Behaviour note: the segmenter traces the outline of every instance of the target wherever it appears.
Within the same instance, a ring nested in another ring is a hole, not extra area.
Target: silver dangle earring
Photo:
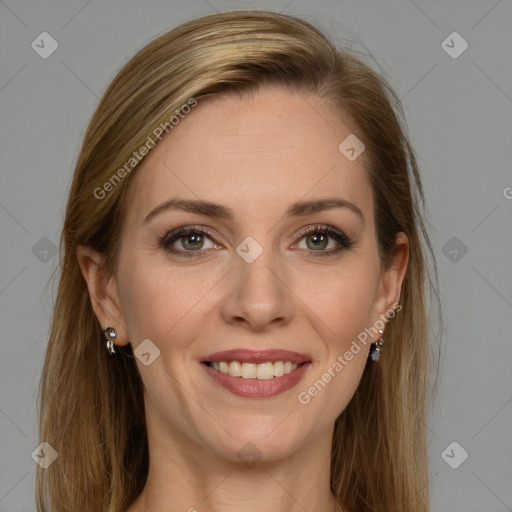
[[[115,350],[113,341],[117,336],[117,331],[113,328],[108,326],[104,329],[104,333],[107,340],[107,348],[108,352],[111,356],[115,354]]]
[[[382,337],[383,331],[382,329],[378,329],[379,335],[380,333],[380,337],[379,339],[375,344],[374,350],[372,351],[371,356],[372,360],[376,362],[377,361],[379,360],[381,351],[381,346],[383,345],[384,341]]]

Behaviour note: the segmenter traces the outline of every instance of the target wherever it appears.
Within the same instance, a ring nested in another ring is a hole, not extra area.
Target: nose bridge
[[[234,268],[229,277],[230,281],[229,291],[224,306],[225,319],[230,322],[244,320],[256,328],[260,329],[273,322],[278,320],[285,324],[291,318],[292,304],[290,293],[286,285],[287,280],[285,274],[286,268],[276,247],[272,246],[271,236],[266,236],[265,241],[261,244],[251,237],[244,239],[237,247],[234,262]]]

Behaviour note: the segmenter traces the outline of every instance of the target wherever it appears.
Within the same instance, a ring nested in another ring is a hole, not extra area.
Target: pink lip
[[[235,361],[250,363],[259,363],[281,361],[289,361],[299,365],[312,360],[309,356],[295,352],[284,350],[275,349],[265,350],[260,350],[232,349],[211,354],[203,358],[201,362],[219,362],[224,361],[228,362]]]
[[[201,365],[213,379],[219,384],[235,395],[246,398],[269,398],[274,397],[295,386],[300,380],[311,365],[311,360],[299,366],[288,374],[270,379],[261,380],[255,378],[245,379],[241,377],[233,377],[228,374],[224,374],[207,365],[203,362]],[[260,361],[262,362],[271,360],[267,356]],[[240,361],[240,359],[235,358],[231,359]],[[219,360],[231,360],[228,358]],[[252,361],[243,361],[247,363]],[[285,360],[291,360],[286,358]]]

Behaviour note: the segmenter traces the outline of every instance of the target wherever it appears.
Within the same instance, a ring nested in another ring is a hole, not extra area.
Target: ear
[[[392,310],[395,309],[400,299],[402,283],[405,276],[409,257],[409,244],[407,235],[402,232],[398,232],[395,238],[395,244],[396,250],[389,268],[383,271],[380,277],[375,300],[373,325],[380,319],[386,320]]]
[[[114,276],[107,276],[105,271],[103,257],[102,255],[90,247],[86,246],[78,246],[76,251],[77,257],[82,274],[87,284],[92,307],[103,330],[108,326],[115,328],[117,332],[115,345],[126,345],[129,341],[127,335],[116,283]]]

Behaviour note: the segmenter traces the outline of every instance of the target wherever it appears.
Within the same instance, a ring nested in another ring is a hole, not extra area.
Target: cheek
[[[333,422],[346,407],[352,398],[358,386],[368,359],[368,352],[372,341],[365,331],[370,325],[372,316],[375,291],[375,284],[371,275],[367,273],[339,276],[326,282],[323,293],[310,294],[307,304],[315,317],[319,318],[322,322],[314,322],[318,337],[323,341],[324,351],[321,359],[298,391],[297,396],[298,403],[320,424],[327,425]]]
[[[218,277],[215,272],[199,276],[189,272],[181,272],[164,260],[147,254],[126,250],[126,258],[121,260],[118,278],[120,297],[128,337],[134,348],[143,340],[149,338],[162,350],[167,349],[169,344],[165,341],[173,339],[172,348],[178,348],[181,339],[195,337],[190,331],[195,326],[190,324],[190,318],[200,313],[205,303],[204,297],[207,290],[213,288]],[[186,326],[187,336],[183,338],[179,334]]]
[[[325,331],[337,347],[341,349],[345,343],[354,337],[370,325],[372,317],[377,286],[377,270],[368,264],[347,265],[340,270],[335,270],[311,277],[302,275],[297,277],[297,294],[317,318],[322,321],[319,325],[324,327]]]
[[[118,277],[118,286],[123,315],[129,340],[134,348],[144,339],[150,339],[158,345],[159,333],[164,328],[162,324],[164,317],[171,321],[176,305],[170,301],[174,294],[166,293],[168,287],[162,279],[157,279],[158,272],[154,267],[148,266],[147,262],[136,246],[125,241],[120,257]],[[170,314],[162,316],[162,310],[167,310]]]

